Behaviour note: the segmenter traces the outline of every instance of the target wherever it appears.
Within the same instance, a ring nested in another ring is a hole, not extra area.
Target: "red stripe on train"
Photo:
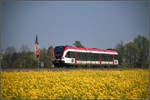
[[[113,56],[113,66],[114,64],[114,54]]]
[[[66,47],[64,51],[66,51],[68,49],[81,50],[86,50],[93,51],[106,52],[117,53],[117,51],[107,50],[97,49],[85,48],[72,47]]]

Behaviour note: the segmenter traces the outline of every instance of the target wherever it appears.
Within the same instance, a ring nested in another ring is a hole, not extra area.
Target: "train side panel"
[[[76,65],[77,64],[86,65],[84,64],[89,65],[87,64],[94,65],[118,65],[118,59],[114,59],[116,58],[113,56],[118,56],[117,55],[116,53],[108,52],[101,52],[101,53],[96,51],[96,53],[98,53],[100,55],[105,54],[109,54],[110,56],[110,53],[113,57],[113,59],[112,61],[109,61],[105,60],[107,61],[102,61],[101,55],[100,57],[99,57],[97,61],[85,60],[79,60],[76,55],[78,55],[78,53],[92,53],[90,54],[94,53],[91,51],[81,50],[69,49],[65,49],[63,55],[64,63],[67,64]],[[69,57],[66,56],[68,52],[73,52],[74,54],[74,56],[69,58]],[[94,52],[95,54],[95,51]]]

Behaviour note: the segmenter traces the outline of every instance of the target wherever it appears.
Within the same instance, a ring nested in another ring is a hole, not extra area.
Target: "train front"
[[[64,64],[64,61],[62,57],[63,57],[63,53],[65,49],[65,46],[56,46],[54,50],[55,61],[54,59],[53,64],[56,66],[60,66]]]

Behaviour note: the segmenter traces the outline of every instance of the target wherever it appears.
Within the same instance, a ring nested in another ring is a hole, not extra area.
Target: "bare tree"
[[[52,62],[54,58],[54,50],[53,46],[50,46],[48,49],[48,53],[49,57],[50,65],[52,65]]]
[[[16,51],[15,47],[11,46],[7,48],[6,47],[5,54],[6,55],[11,55],[15,53],[16,53]]]
[[[27,45],[22,45],[22,47],[20,49],[21,52],[24,53],[25,53],[30,51]]]

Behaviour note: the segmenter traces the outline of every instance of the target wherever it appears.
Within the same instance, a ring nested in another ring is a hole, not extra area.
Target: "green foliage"
[[[138,62],[139,52],[139,48],[138,48],[136,43],[130,42],[125,45],[125,50],[126,52],[125,53],[126,61],[125,61],[128,65],[129,66],[131,67],[136,66],[137,60]]]
[[[34,52],[31,52],[28,47],[29,46],[24,45],[20,48],[20,52],[16,52],[16,49],[13,47],[8,47],[3,55],[3,58],[1,62],[2,62],[2,68],[26,68],[37,67],[38,65],[38,60],[35,56]],[[50,53],[53,54],[53,48],[51,45],[50,49],[52,49],[49,53],[49,49],[42,49],[41,52],[39,61],[41,65],[42,61],[44,63],[44,67],[50,67],[48,66],[52,65],[52,59],[50,59],[52,55],[50,55]]]
[[[53,46],[50,46],[48,49],[49,61],[51,67],[53,65],[52,61],[54,60],[54,50]]]
[[[80,48],[84,47],[81,43],[80,41],[74,41],[76,42],[72,44],[76,47],[82,47]]]
[[[138,66],[142,66],[142,68],[144,68],[148,67],[149,61],[149,55],[148,57],[149,53],[149,41],[146,37],[139,35],[134,39],[134,41],[137,45],[139,49],[139,53],[140,51],[139,56],[138,62],[139,60]]]
[[[131,42],[128,43],[124,44],[123,44],[122,40],[121,43],[118,44],[116,48],[119,54],[119,64],[122,65],[126,65],[126,67],[131,68],[137,67],[140,68],[148,68],[149,58],[148,59],[149,51],[149,41],[146,37],[139,35],[133,40],[135,41]]]

